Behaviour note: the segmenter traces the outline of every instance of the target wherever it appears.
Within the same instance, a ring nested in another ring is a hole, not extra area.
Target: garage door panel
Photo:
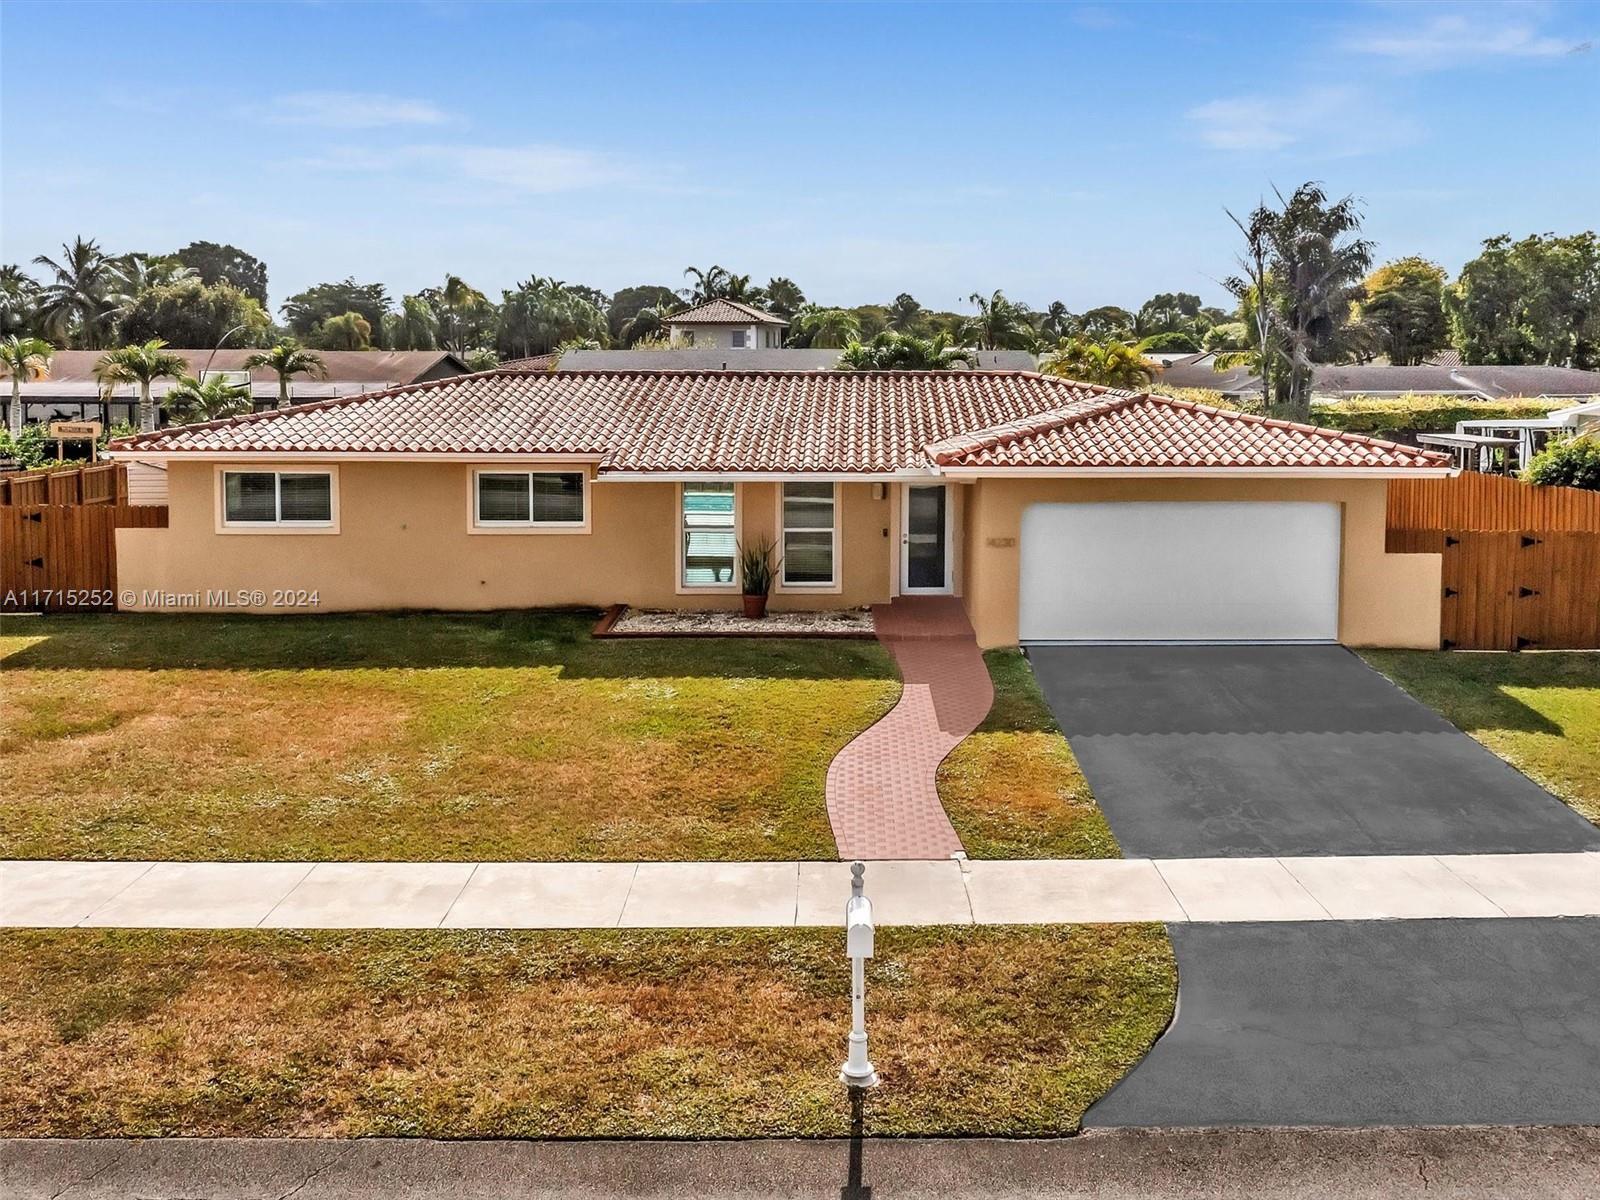
[[[1019,621],[1024,641],[1332,641],[1337,639],[1340,521],[1338,505],[1304,502],[1109,502],[1034,505],[1025,512],[1022,527],[1022,580]]]

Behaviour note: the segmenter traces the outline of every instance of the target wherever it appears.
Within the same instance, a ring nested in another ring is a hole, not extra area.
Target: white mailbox
[[[874,927],[872,902],[863,895],[853,895],[847,903],[846,916],[847,942],[847,955],[852,959],[867,959],[873,957],[874,943]]]
[[[864,1088],[876,1086],[878,1078],[868,1056],[868,1040],[865,1025],[865,961],[874,955],[874,929],[872,903],[864,894],[864,863],[858,861],[852,864],[852,894],[847,902],[845,917],[847,954],[851,962],[852,1008],[852,1027],[848,1039],[848,1056],[840,1074],[841,1081],[851,1088]]]

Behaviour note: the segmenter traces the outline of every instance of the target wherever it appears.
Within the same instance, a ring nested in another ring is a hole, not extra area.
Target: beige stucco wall
[[[1337,502],[1342,508],[1342,555],[1339,639],[1346,645],[1439,648],[1441,563],[1439,555],[1385,554],[1386,480],[1296,478],[1223,480],[1171,477],[979,480],[967,491],[963,596],[980,642],[985,647],[1009,645],[1017,642],[1022,513],[1029,505],[1042,502],[1287,500]]]
[[[119,591],[133,598],[121,607],[139,610],[168,608],[149,593],[201,594],[201,602],[183,607],[212,612],[222,606],[203,602],[207,590],[317,590],[320,611],[392,609],[483,609],[623,603],[648,608],[734,608],[740,603],[737,593],[678,593],[677,580],[677,485],[670,483],[597,482],[590,486],[590,532],[470,532],[472,466],[459,463],[344,462],[337,467],[338,532],[217,532],[216,465],[180,462],[169,467],[169,528],[118,530]],[[841,583],[839,591],[777,591],[771,600],[774,609],[836,608],[868,604],[889,599],[889,500],[874,500],[870,483],[839,484]],[[739,515],[742,536],[776,535],[778,484],[752,483],[740,486]]]

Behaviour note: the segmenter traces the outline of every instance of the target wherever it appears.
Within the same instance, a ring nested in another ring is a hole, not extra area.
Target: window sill
[[[470,525],[468,532],[473,535],[590,534],[591,526],[587,523],[582,524],[546,524]]]

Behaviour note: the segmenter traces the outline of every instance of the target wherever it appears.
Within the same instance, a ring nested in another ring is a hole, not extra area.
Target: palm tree
[[[1062,301],[1055,301],[1050,304],[1041,319],[1040,330],[1041,335],[1053,341],[1073,336],[1079,332],[1079,320]]]
[[[1138,351],[1124,343],[1116,341],[1096,342],[1080,338],[1062,340],[1056,350],[1046,357],[1040,368],[1043,373],[1068,378],[1076,381],[1127,390],[1139,390],[1149,385],[1154,376],[1154,370]]]
[[[822,308],[814,305],[804,307],[796,314],[792,325],[793,341],[802,346],[817,348],[844,348],[861,337],[859,319],[851,311],[837,308]]]
[[[339,316],[327,318],[319,327],[319,342],[324,348],[357,351],[371,349],[372,324],[358,312],[349,311]]]
[[[925,311],[910,293],[900,293],[888,307],[887,320],[887,328],[895,333],[912,334],[923,324]]]
[[[295,339],[286,339],[269,349],[251,354],[244,362],[245,369],[267,368],[277,373],[279,386],[278,409],[287,409],[290,405],[290,378],[297,374],[304,374],[315,379],[326,379],[326,367],[320,355],[304,347]]]
[[[392,349],[409,350],[421,350],[434,349],[437,344],[438,324],[436,316],[425,300],[420,295],[407,295],[402,298],[400,310],[385,317],[385,344]]]
[[[792,318],[806,302],[804,294],[797,284],[787,277],[772,277],[763,290],[766,309],[786,319]]]
[[[696,305],[718,298],[727,296],[729,283],[733,276],[718,264],[704,270],[693,267],[685,268],[684,277],[693,277],[695,282],[692,287],[680,289],[680,293],[689,304]]]
[[[619,337],[624,345],[631,347],[642,340],[660,337],[668,327],[660,312],[655,307],[646,307],[639,310],[634,316],[624,323],[619,331]]]
[[[141,433],[151,431],[157,427],[156,410],[151,400],[151,388],[155,379],[180,377],[187,372],[188,364],[182,356],[164,349],[166,343],[159,338],[109,351],[97,361],[93,373],[107,397],[116,383],[136,383],[139,388],[139,421]]]
[[[188,375],[182,376],[165,398],[165,404],[172,419],[181,424],[221,419],[249,411],[251,406],[249,385],[230,382],[226,374],[217,373],[202,381]]]
[[[42,254],[32,261],[53,271],[54,279],[39,291],[39,317],[46,328],[62,341],[75,338],[81,348],[94,349],[100,347],[103,335],[109,330],[112,314],[110,298],[115,293],[116,275],[113,261],[106,256],[95,241],[79,237],[71,244],[62,244],[63,257],[59,262]]]
[[[9,375],[12,381],[12,395],[9,413],[9,431],[13,442],[21,435],[23,428],[23,408],[20,390],[22,381],[46,378],[54,348],[49,342],[33,337],[20,337],[13,335],[0,340],[0,371]]]
[[[443,348],[459,354],[465,350],[467,320],[482,313],[492,306],[485,295],[454,274],[447,274],[443,287],[439,290],[440,324],[440,338]]]
[[[15,264],[0,265],[0,335],[30,336],[37,331],[33,328],[37,314],[40,286]]]
[[[1022,309],[1008,300],[999,289],[987,298],[978,293],[973,293],[968,300],[980,309],[978,314],[966,322],[962,332],[981,349],[1027,349],[1032,347],[1037,339]]]

